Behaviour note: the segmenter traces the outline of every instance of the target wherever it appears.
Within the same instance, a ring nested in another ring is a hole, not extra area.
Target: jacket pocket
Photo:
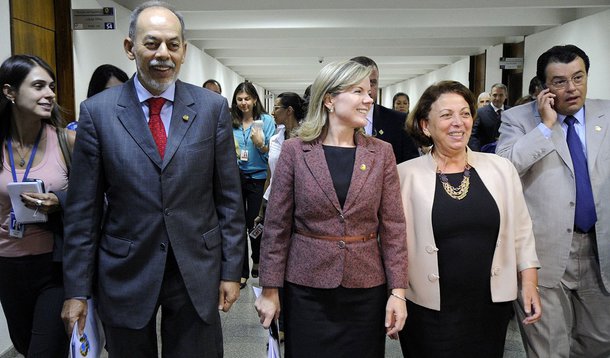
[[[206,150],[206,151],[210,150],[213,144],[213,139],[215,139],[211,136],[210,136],[201,141],[194,143],[192,143],[188,144],[184,147],[188,154],[189,153],[195,153],[200,152]]]
[[[202,235],[203,243],[205,247],[207,250],[211,250],[216,247],[221,243],[221,237],[220,233],[219,226],[216,226],[216,227],[211,230],[210,230]]]
[[[109,253],[119,257],[127,257],[130,251],[132,245],[132,241],[127,239],[109,235],[108,234],[104,234],[100,243],[101,248]]]

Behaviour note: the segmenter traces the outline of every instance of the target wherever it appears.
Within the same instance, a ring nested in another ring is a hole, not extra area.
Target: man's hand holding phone
[[[554,104],[556,96],[543,83],[543,88],[540,92],[537,97],[537,101],[538,109],[540,115],[543,123],[551,130],[557,120],[558,116],[554,108]]]

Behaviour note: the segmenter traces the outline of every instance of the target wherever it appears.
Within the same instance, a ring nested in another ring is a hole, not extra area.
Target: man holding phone
[[[529,357],[610,357],[610,235],[610,165],[610,136],[608,132],[610,101],[586,99],[589,59],[585,52],[573,45],[551,47],[537,59],[537,76],[545,88],[539,94],[536,101],[507,111],[503,116],[496,153],[511,160],[516,167],[522,180],[525,197],[532,218],[538,256],[542,266],[539,273],[540,296],[542,301],[543,317],[537,324],[522,328]],[[524,312],[521,304],[515,304],[519,318],[523,318]]]

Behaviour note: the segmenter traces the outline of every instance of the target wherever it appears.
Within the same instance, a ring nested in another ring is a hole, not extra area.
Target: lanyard
[[[21,181],[25,182],[30,170],[35,157],[38,145],[40,141],[42,132],[44,125],[41,125],[41,127],[36,138],[34,145],[31,152],[30,158],[26,167],[24,175]],[[13,179],[14,182],[18,182],[16,172],[12,147],[12,141],[10,136],[8,136],[7,141],[7,145],[10,162]]]
[[[253,124],[249,127],[247,131],[248,131],[247,136],[246,134],[246,130],[243,129],[243,123],[242,125],[242,134],[244,142],[244,149],[248,150],[247,149],[248,145],[248,139],[250,136],[250,135],[252,128]]]

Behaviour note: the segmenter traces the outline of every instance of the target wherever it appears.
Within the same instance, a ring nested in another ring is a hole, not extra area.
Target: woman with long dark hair
[[[264,185],[267,177],[269,141],[275,130],[275,124],[273,118],[264,110],[257,92],[253,84],[249,82],[242,82],[234,91],[231,108],[231,113],[233,121],[233,131],[235,140],[238,147],[238,162],[241,176],[242,192],[246,217],[246,232],[251,231],[254,225],[254,220],[258,214],[264,193]],[[251,272],[253,278],[257,278],[260,252],[260,238],[250,238],[253,265]],[[250,275],[247,243],[240,286],[245,288],[246,282]]]
[[[3,92],[0,98],[0,141],[2,148],[0,172],[0,301],[6,317],[12,342],[17,351],[27,357],[67,357],[68,339],[60,315],[64,298],[61,262],[55,259],[61,258],[61,209],[68,183],[68,169],[64,151],[60,148],[64,143],[71,147],[74,141],[74,132],[65,132],[57,103],[55,101],[55,77],[49,65],[36,56],[15,55],[4,61],[0,68],[0,83]],[[48,222],[39,224],[24,224],[17,222],[7,189],[8,183],[25,181],[34,179],[42,180],[46,189],[45,193],[22,193],[21,200],[26,207],[48,215]]]

